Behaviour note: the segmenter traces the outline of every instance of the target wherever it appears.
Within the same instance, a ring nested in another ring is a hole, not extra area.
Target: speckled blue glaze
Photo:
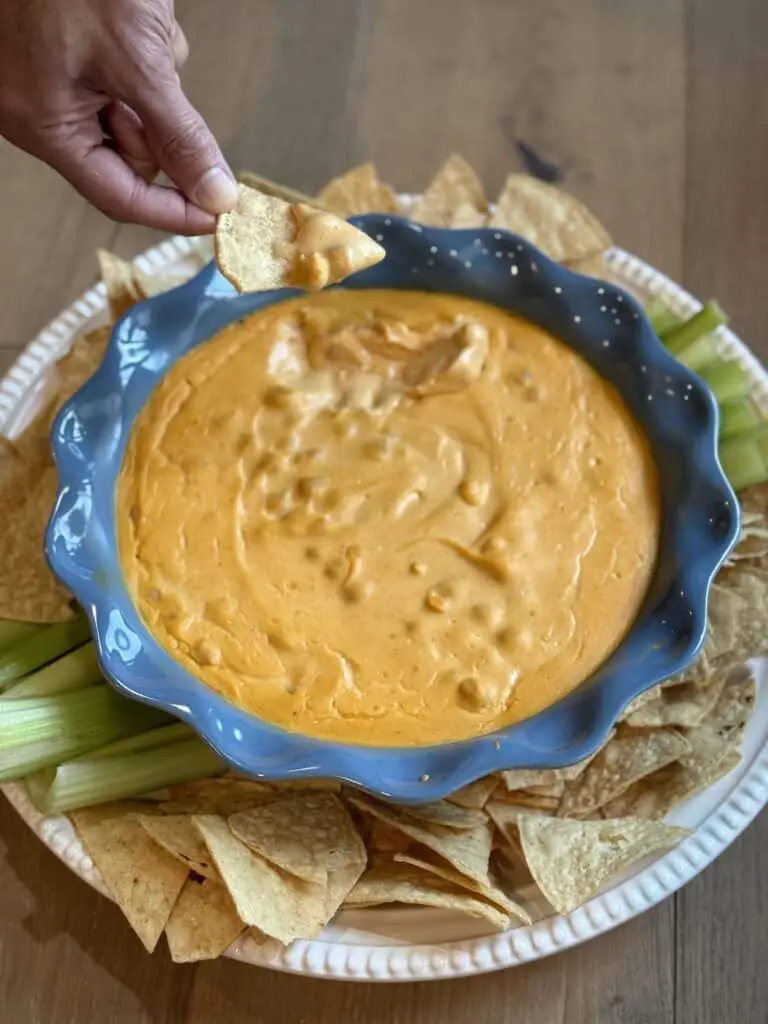
[[[738,504],[716,458],[717,407],[705,384],[667,354],[635,300],[617,288],[574,273],[554,263],[523,239],[500,230],[434,230],[397,217],[369,215],[354,221],[387,249],[386,261],[346,282],[349,288],[391,287],[455,293],[486,301],[525,317],[573,347],[619,389],[631,411],[647,432],[660,471],[663,523],[659,564],[645,604],[627,639],[597,673],[569,696],[527,721],[469,741],[418,748],[371,748],[316,740],[278,729],[232,705],[197,680],[165,653],[144,627],[127,592],[117,556],[114,489],[132,424],[152,389],[174,361],[236,319],[297,294],[288,290],[240,296],[210,265],[186,285],[135,306],[116,325],[102,366],[63,409],[54,424],[53,440],[61,487],[47,533],[46,552],[54,572],[79,600],[89,616],[103,670],[121,692],[165,709],[191,724],[233,767],[263,778],[335,777],[400,801],[437,799],[490,772],[511,767],[559,767],[589,755],[603,742],[624,707],[647,688],[690,664],[704,640],[708,591],[713,576],[735,542],[739,526]]]

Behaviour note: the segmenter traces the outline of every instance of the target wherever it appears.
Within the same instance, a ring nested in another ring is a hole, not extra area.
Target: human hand
[[[0,0],[0,136],[53,166],[91,203],[114,220],[139,223],[176,233],[193,234],[212,232],[216,215],[234,207],[237,197],[235,182],[211,132],[182,91],[177,69],[187,57],[187,43],[175,19],[173,0]],[[151,184],[160,169],[167,174],[176,188]]]

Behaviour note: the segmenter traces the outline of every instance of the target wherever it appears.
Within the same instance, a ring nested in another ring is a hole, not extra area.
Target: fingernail
[[[237,184],[229,172],[221,167],[217,166],[208,170],[200,179],[192,192],[191,197],[194,203],[210,213],[219,214],[227,212],[233,209],[237,202]]]

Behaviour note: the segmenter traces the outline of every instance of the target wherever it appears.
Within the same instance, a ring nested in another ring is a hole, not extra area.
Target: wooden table
[[[209,120],[231,161],[309,191],[356,161],[371,158],[399,189],[421,189],[438,163],[455,148],[472,161],[493,191],[518,161],[520,139],[563,168],[566,184],[602,216],[621,245],[644,257],[703,296],[716,295],[731,313],[737,331],[767,358],[768,186],[768,5],[762,0],[536,0],[323,0],[176,0],[193,52],[184,77],[191,97]],[[217,1024],[221,1022],[443,1024],[604,1024],[763,1024],[768,1018],[768,885],[763,852],[768,844],[768,815],[676,898],[597,941],[527,968],[464,981],[404,986],[348,985],[281,976],[228,961],[174,968],[163,950],[148,958],[116,910],[67,872],[0,799],[0,1019],[9,1024]],[[51,317],[95,279],[94,248],[101,244],[130,256],[155,240],[149,231],[112,224],[92,210],[49,170],[0,143],[0,370]]]

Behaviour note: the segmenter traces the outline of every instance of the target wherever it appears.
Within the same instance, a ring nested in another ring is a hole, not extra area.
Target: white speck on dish
[[[517,276],[519,272],[519,270],[518,266],[514,264],[510,266],[510,274],[513,276]]]
[[[449,255],[454,258],[458,256],[458,251],[454,249],[450,249],[452,250],[449,250]]]
[[[645,364],[641,364],[641,366],[640,368],[642,373],[646,373],[647,371],[647,367]]]
[[[384,225],[387,226],[391,226],[392,223],[391,218],[385,218],[384,221]]]
[[[674,397],[675,393],[673,389],[669,388],[667,388],[665,392],[667,396]]]
[[[465,263],[464,264],[465,268],[471,268],[472,266],[472,262],[468,260],[463,262]]]
[[[475,238],[472,244],[475,246],[480,247],[482,244],[482,239],[480,238]]]
[[[539,272],[538,271],[538,267],[537,264],[533,261],[531,261],[530,266],[531,271],[535,273]]]
[[[604,339],[606,340],[603,340],[602,345],[604,348],[608,348],[610,346],[610,342],[608,339]]]
[[[614,319],[614,323],[617,325],[621,325],[621,321],[618,317]]]
[[[438,247],[434,245],[433,245],[431,246],[430,247],[430,252],[434,254],[438,253]]]
[[[562,294],[562,287],[560,286],[554,286],[554,290],[555,294]]]
[[[495,240],[500,240],[502,236],[501,233],[497,232],[495,232],[493,236]]]
[[[607,307],[603,305],[604,306],[600,306],[600,312],[604,312],[603,313],[607,312]]]
[[[377,234],[374,239],[378,242],[382,242],[384,236],[381,234]]]
[[[599,295],[605,294],[605,290],[603,287],[599,287],[597,290],[597,294],[601,294]]]
[[[495,258],[499,259],[502,258],[503,255],[501,251],[496,251],[494,254]]]
[[[574,315],[573,319],[575,323],[581,323],[582,319],[579,315]]]

